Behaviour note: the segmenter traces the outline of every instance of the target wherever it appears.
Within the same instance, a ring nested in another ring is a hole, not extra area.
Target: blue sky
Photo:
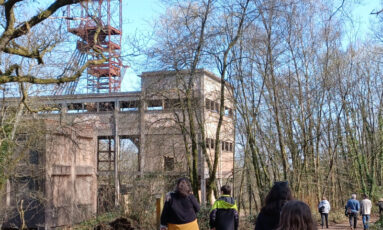
[[[123,5],[123,17],[124,23],[123,32],[129,35],[133,35],[136,31],[144,33],[146,32],[150,32],[152,28],[152,22],[165,10],[162,6],[158,0],[133,0],[129,1],[123,1],[128,2]],[[136,76],[142,72],[136,66],[131,66],[127,71],[124,77],[122,84],[122,91],[140,91],[140,79]]]
[[[124,33],[132,34],[136,31],[143,32],[150,32],[152,27],[152,23],[161,13],[165,11],[159,0],[133,0],[127,1],[125,0],[123,5],[124,19]],[[360,0],[359,4],[355,4],[351,13],[351,17],[354,23],[349,25],[349,35],[354,40],[361,40],[370,37],[370,22],[376,19],[376,15],[369,15],[373,11],[381,8],[380,0]],[[140,81],[137,75],[141,73],[138,67],[132,66],[125,75],[122,85],[122,91],[131,91],[140,90]],[[341,0],[335,2],[341,2]]]

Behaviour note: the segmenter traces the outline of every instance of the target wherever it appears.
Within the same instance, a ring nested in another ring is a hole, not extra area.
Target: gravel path
[[[329,223],[329,227],[328,230],[346,230],[350,229],[349,227],[349,223],[347,222],[339,224]],[[357,230],[363,230],[362,218],[360,216],[358,219],[357,226]],[[373,216],[370,220],[370,223],[373,223],[378,220],[378,218]],[[321,229],[322,229],[320,225],[318,225],[318,230]]]

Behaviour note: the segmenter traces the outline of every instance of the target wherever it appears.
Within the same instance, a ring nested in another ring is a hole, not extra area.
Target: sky
[[[144,33],[146,32],[150,32],[152,28],[152,24],[155,19],[165,10],[159,2],[158,0],[133,0],[127,1],[125,0],[123,6],[124,17],[123,28],[123,33],[127,33],[132,36],[136,31]],[[140,79],[137,75],[141,74],[140,69],[132,65],[127,71],[123,79],[122,85],[121,87],[122,91],[140,91]]]
[[[124,19],[124,23],[123,32],[132,35],[137,31],[140,32],[150,32],[152,27],[153,22],[159,15],[165,11],[165,8],[161,5],[159,0],[133,0],[127,1],[125,0],[123,5]],[[356,4],[351,13],[351,17],[354,23],[349,25],[349,35],[355,40],[363,40],[371,35],[369,22],[376,20],[376,16],[369,14],[381,8],[381,4],[380,0],[358,0],[359,4]],[[127,70],[122,83],[122,91],[140,91],[140,79],[136,76],[142,73],[138,68],[140,67],[132,66]],[[342,2],[340,0],[336,2]]]

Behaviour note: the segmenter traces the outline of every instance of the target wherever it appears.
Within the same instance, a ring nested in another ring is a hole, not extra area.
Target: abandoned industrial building
[[[191,78],[188,71],[172,72],[161,71],[141,73],[141,92],[118,92],[102,94],[83,94],[48,96],[36,98],[31,103],[40,112],[28,115],[32,130],[42,130],[31,144],[32,131],[24,130],[18,131],[18,142],[29,144],[34,147],[24,148],[20,147],[20,152],[27,152],[26,157],[16,166],[22,170],[7,181],[5,196],[1,200],[7,212],[3,227],[21,226],[21,211],[28,227],[46,229],[72,225],[95,215],[121,201],[123,195],[132,193],[136,187],[132,185],[137,177],[166,175],[164,179],[169,176],[187,175],[187,165],[184,135],[179,124],[188,124],[182,115],[184,99],[183,84]],[[213,155],[219,107],[220,91],[220,79],[206,70],[198,70],[193,79],[193,105],[194,117],[205,126],[206,150]],[[226,85],[225,96],[225,108],[221,133],[221,142],[217,176],[219,182],[232,178],[234,163],[234,126],[232,90],[231,85]],[[199,175],[202,193],[208,174],[207,166],[199,147]],[[24,211],[19,209],[21,201],[29,204],[30,208]],[[10,98],[2,102],[11,105],[14,99]],[[201,132],[197,135],[201,138]]]

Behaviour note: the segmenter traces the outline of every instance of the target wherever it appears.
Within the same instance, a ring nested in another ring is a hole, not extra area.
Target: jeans
[[[349,215],[349,219],[350,227],[352,227],[356,228],[357,224],[357,221],[358,213],[352,213],[350,214]]]
[[[364,229],[368,229],[369,227],[369,225],[370,215],[362,215],[362,218]]]
[[[326,224],[326,228],[328,228],[328,213],[321,213],[321,225],[323,228],[324,224],[324,220]]]

